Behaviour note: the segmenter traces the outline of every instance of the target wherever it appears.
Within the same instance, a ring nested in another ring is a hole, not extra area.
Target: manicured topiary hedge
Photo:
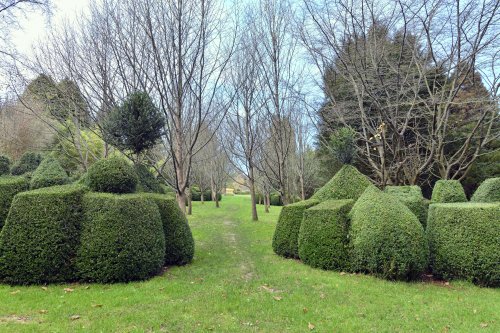
[[[417,217],[422,225],[425,227],[427,220],[427,214],[429,202],[423,197],[421,189],[419,186],[413,185],[415,186],[387,186],[384,191],[392,195],[408,207]]]
[[[146,166],[142,164],[135,164],[135,170],[138,176],[138,182],[137,189],[139,192],[160,193],[165,193],[160,183]]]
[[[145,279],[158,273],[163,266],[165,253],[165,238],[159,210],[154,201],[140,194],[119,195],[106,193],[88,193],[83,198],[84,216],[81,237],[81,245],[79,249],[76,263],[80,280],[91,281],[106,283],[111,282],[124,282]]]
[[[13,200],[9,215],[0,235],[0,272],[4,281],[13,284],[28,284],[70,281],[75,279],[75,272],[74,261],[79,242],[82,212],[81,200],[84,193],[84,187],[70,185],[56,186],[17,194]]]
[[[350,234],[352,253],[351,263],[353,271],[369,273],[388,279],[407,280],[417,277],[423,272],[426,266],[428,257],[428,246],[424,234],[423,228],[414,214],[403,204],[391,195],[382,192],[371,185],[356,202],[351,212],[351,227]]]
[[[59,163],[58,160],[50,157],[48,157],[43,160],[39,166],[35,171],[31,179],[30,186],[31,189],[36,189],[40,188],[66,184],[69,182],[69,178],[66,172]]]
[[[135,192],[138,181],[138,176],[133,167],[123,159],[118,157],[111,157],[113,158],[103,159],[98,161],[91,166],[87,172],[86,181],[92,190],[98,192],[121,193],[131,193]]]
[[[344,165],[332,178],[332,179],[314,194],[311,198],[321,201],[333,199],[357,199],[371,183],[367,177],[361,173],[352,165]]]
[[[319,203],[319,200],[313,199],[307,200],[288,205],[283,207],[278,220],[273,238],[272,246],[275,253],[282,256],[297,258],[298,256],[298,236],[303,217],[304,211],[309,208]]]
[[[12,200],[17,193],[22,192],[28,190],[29,186],[28,180],[24,177],[18,176],[13,177],[0,177],[0,229],[1,229],[8,214],[11,204]]]
[[[166,195],[158,194],[150,194],[148,193],[143,195],[155,201],[158,206],[160,212],[165,238],[165,265],[183,265],[189,263],[193,259],[194,253],[194,240],[187,219],[180,209],[175,198]]]
[[[6,156],[2,155],[0,155],[0,176],[9,174],[10,172],[10,163],[11,163],[10,159]]]
[[[445,204],[434,204],[430,205],[427,232],[430,248],[430,267],[435,275],[445,278],[458,278],[470,280],[480,285],[499,287],[500,281],[500,203],[449,203]]]
[[[490,178],[485,180],[478,188],[475,192],[470,201],[477,202],[500,202],[500,177],[495,178]]]
[[[310,208],[305,210],[299,233],[298,244],[298,251],[300,259],[305,263],[313,267],[325,269],[338,270],[347,270],[349,267],[349,246],[348,235],[350,224],[348,214],[355,202],[351,199],[344,200],[328,200]]]
[[[38,167],[42,160],[42,156],[38,153],[32,152],[25,152],[21,157],[19,161],[12,166],[11,173],[13,175],[22,175],[31,172],[35,171],[37,167]]]
[[[432,203],[438,203],[461,202],[466,202],[467,200],[464,190],[461,184],[458,180],[438,180],[434,186],[431,199]]]

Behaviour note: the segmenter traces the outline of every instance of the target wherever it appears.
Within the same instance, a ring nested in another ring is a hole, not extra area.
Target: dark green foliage
[[[166,195],[147,193],[145,196],[154,200],[159,208],[164,231],[166,248],[165,253],[165,265],[183,265],[191,262],[194,255],[194,240],[187,219],[180,209],[176,200],[176,199]]]
[[[387,186],[384,191],[388,193],[395,197],[401,202],[407,206],[417,217],[422,225],[425,227],[427,220],[427,213],[429,202],[423,197],[422,192],[419,186],[414,185],[412,186]]]
[[[25,177],[17,176],[15,177],[0,177],[0,229],[1,229],[8,214],[11,204],[12,200],[17,193],[22,192],[28,190],[29,186],[28,180]]]
[[[446,204],[431,204],[429,211],[429,218],[426,232],[428,237],[430,249],[430,266],[435,275],[445,278],[458,278],[470,280],[479,285],[499,287],[500,280],[500,203],[448,203]]]
[[[145,279],[158,273],[162,269],[165,252],[165,240],[159,211],[157,205],[151,200],[140,194],[120,195],[105,193],[89,193],[83,198],[84,215],[80,246],[76,262],[79,276],[82,280],[106,283],[113,282],[124,282]]]
[[[330,139],[329,146],[330,146],[334,156],[338,161],[344,164],[351,164],[356,156],[357,145],[356,142],[356,131],[350,127],[343,127],[336,130],[330,135]]]
[[[403,204],[391,195],[382,192],[371,185],[356,202],[351,212],[351,228],[350,235],[352,251],[352,257],[351,262],[353,271],[373,274],[387,279],[408,280],[419,276],[425,269],[428,257],[428,246],[424,234],[424,229],[414,214]]]
[[[26,173],[35,171],[43,159],[39,153],[31,152],[25,152],[21,157],[13,166],[11,170],[11,175],[22,175]]]
[[[495,178],[490,178],[485,180],[478,188],[471,199],[471,201],[476,202],[500,202],[500,177]]]
[[[31,189],[36,189],[40,188],[53,186],[58,185],[63,185],[69,183],[69,178],[66,172],[55,158],[48,157],[43,160],[39,166],[35,171],[31,179],[30,186]]]
[[[137,186],[139,192],[161,193],[165,193],[160,183],[146,166],[142,164],[135,164],[135,170],[138,176],[139,181]]]
[[[348,215],[354,203],[352,199],[345,200],[328,200],[306,210],[305,210],[299,233],[298,246],[299,257],[305,263],[313,267],[332,270],[348,270],[349,266],[349,246],[348,235],[350,224]]]
[[[314,194],[312,198],[322,201],[333,199],[352,199],[356,200],[371,183],[369,179],[358,171],[354,166],[348,165],[344,165],[335,175],[332,179]]]
[[[140,154],[143,151],[153,147],[161,137],[164,131],[165,121],[164,116],[154,104],[152,100],[146,92],[135,92],[128,96],[121,106],[112,110],[103,123],[105,138],[107,142],[121,149],[129,150],[136,154]]]
[[[13,284],[31,284],[70,281],[75,279],[75,272],[74,261],[79,242],[82,212],[81,200],[84,193],[84,187],[70,185],[58,186],[20,193],[14,198],[9,215],[0,235],[0,269],[4,281]]]
[[[87,173],[86,180],[84,179],[92,190],[98,192],[121,193],[132,193],[135,191],[138,181],[138,176],[133,167],[122,158],[112,157],[113,158],[104,159],[96,162],[90,167]]]
[[[192,187],[191,188],[191,200],[194,201],[201,201],[201,192],[199,188],[200,187],[194,186]],[[203,192],[203,200],[206,201],[213,201],[211,189],[208,189]],[[222,195],[218,192],[217,197],[218,201],[222,201]]]
[[[11,162],[9,158],[7,156],[1,155],[0,156],[0,176],[5,175],[10,173],[10,166]]]
[[[441,203],[462,202],[466,202],[467,200],[464,190],[462,186],[458,180],[438,180],[434,186],[431,199],[432,203]]]
[[[281,197],[279,193],[274,193],[270,194],[270,205],[273,206],[282,206],[283,204]]]
[[[313,199],[307,200],[288,205],[283,207],[278,220],[273,238],[272,246],[275,253],[285,257],[289,257],[298,258],[298,236],[303,217],[304,211],[308,208],[317,205],[320,201]]]

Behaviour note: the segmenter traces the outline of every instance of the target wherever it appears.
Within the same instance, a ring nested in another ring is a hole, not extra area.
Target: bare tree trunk
[[[187,197],[185,192],[180,194],[178,192],[176,195],[177,201],[179,206],[181,210],[185,215],[186,211],[186,205]]]
[[[188,210],[187,215],[192,215],[192,194],[190,189],[188,187],[187,189],[188,206]]]
[[[252,220],[254,221],[258,221],[258,217],[256,203],[255,187],[254,174],[253,167],[251,167],[249,171],[250,175],[249,180],[249,187],[251,196],[252,214]]]
[[[266,193],[264,197],[265,208],[265,212],[268,213],[269,213],[270,199],[270,194],[268,193]]]

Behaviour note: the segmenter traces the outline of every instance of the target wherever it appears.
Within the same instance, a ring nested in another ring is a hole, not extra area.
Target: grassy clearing
[[[448,286],[419,283],[390,282],[367,276],[329,272],[313,269],[294,260],[283,259],[273,254],[271,244],[274,228],[279,212],[279,207],[271,207],[271,214],[265,214],[260,206],[261,222],[250,222],[249,196],[224,197],[221,209],[215,209],[213,203],[194,203],[194,215],[189,219],[197,243],[194,262],[188,266],[170,268],[164,275],[145,282],[109,285],[83,284],[18,287],[0,285],[0,331],[19,332],[41,331],[52,332],[210,332],[305,332],[314,327],[315,332],[371,331],[376,332],[500,332],[500,290],[480,288],[466,282],[452,282]]]

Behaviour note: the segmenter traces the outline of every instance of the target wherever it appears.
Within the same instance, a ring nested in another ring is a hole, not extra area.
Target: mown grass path
[[[500,290],[480,288],[464,282],[453,282],[447,286],[422,283],[394,283],[367,276],[329,272],[313,269],[294,260],[284,259],[272,254],[271,241],[279,211],[279,207],[271,207],[271,214],[265,214],[260,206],[260,222],[250,222],[249,198],[244,196],[223,197],[222,208],[216,209],[212,203],[195,203],[194,213],[190,220],[196,243],[195,260],[189,266],[169,268],[163,275],[144,282],[109,285],[90,285],[80,284],[21,287],[0,286],[0,332],[290,332],[361,332],[500,332]]]

